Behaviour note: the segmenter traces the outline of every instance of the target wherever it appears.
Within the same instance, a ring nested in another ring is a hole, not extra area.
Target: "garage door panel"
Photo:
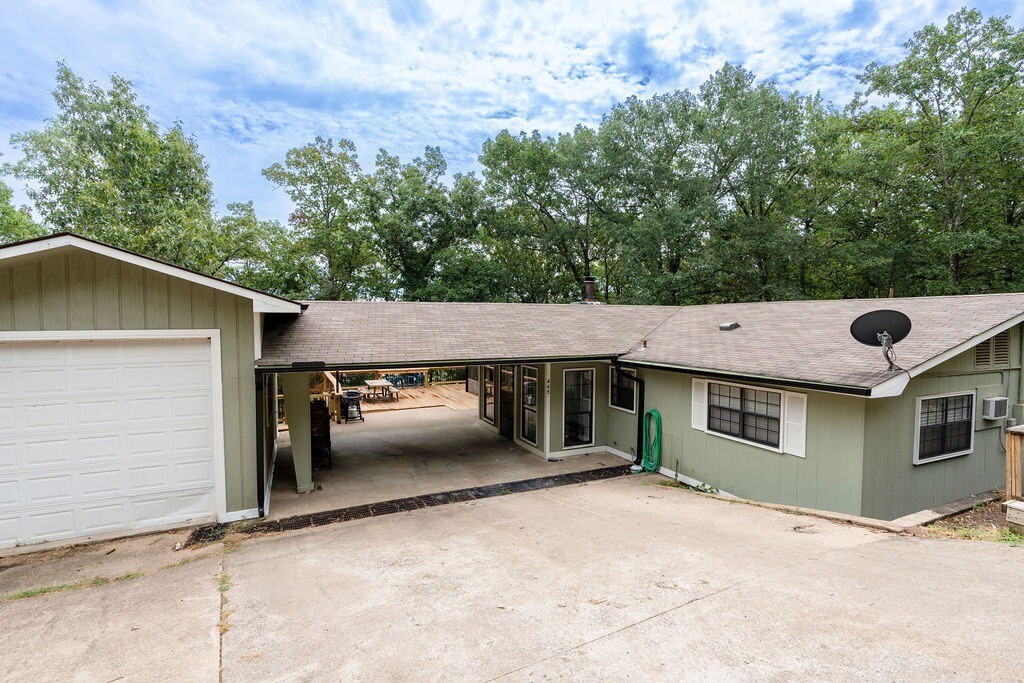
[[[28,404],[23,407],[19,417],[20,427],[26,429],[37,429],[61,427],[65,426],[68,420],[68,405],[60,400],[50,403]]]
[[[56,474],[44,476],[30,477],[25,479],[26,495],[35,503],[48,504],[71,501],[74,497],[73,484],[73,477],[69,474]]]
[[[11,367],[24,369],[39,368],[47,371],[53,367],[68,367],[68,345],[58,342],[44,341],[42,342],[30,342],[12,345]]]
[[[70,389],[81,395],[87,392],[108,392],[112,387],[120,387],[120,369],[116,366],[106,367],[74,366],[69,370],[70,380]]]
[[[112,426],[117,424],[118,420],[120,402],[115,399],[104,399],[96,400],[91,399],[74,402],[69,408],[69,423],[78,427],[89,427]]]
[[[126,419],[134,422],[143,421],[163,421],[167,414],[165,398],[159,396],[147,398],[139,398],[132,400],[123,401],[122,416]]]
[[[122,470],[118,468],[89,472],[84,472],[79,475],[78,490],[79,494],[83,499],[90,498],[117,496],[123,494]]]
[[[100,533],[117,530],[122,526],[125,515],[125,503],[119,502],[93,506],[86,506],[81,509],[80,517],[81,521],[81,530],[86,533]]]
[[[73,537],[76,531],[74,510],[62,509],[56,511],[31,513],[27,515],[27,527],[33,538],[40,538],[48,540],[62,540]]]
[[[52,398],[69,389],[68,373],[63,370],[56,370],[51,367],[33,369],[29,368],[20,369],[11,380],[13,385],[16,381],[16,388],[19,395],[25,398],[48,397]]]
[[[12,507],[18,504],[19,500],[19,484],[17,480],[4,480],[0,482],[0,509],[7,507]]]
[[[0,342],[0,354],[10,361],[9,383],[0,384],[0,546],[75,538],[95,533],[180,524],[209,519],[216,512],[215,483],[215,431],[212,419],[211,343],[207,340],[68,341],[58,343]],[[37,394],[26,397],[25,388]]]
[[[31,441],[25,442],[19,447],[23,456],[18,464],[28,468],[32,467],[70,464],[73,452],[69,445],[71,440],[64,438],[45,441]]]
[[[102,436],[80,437],[77,441],[77,452],[82,463],[91,463],[99,461],[120,458],[120,436],[113,436]]]

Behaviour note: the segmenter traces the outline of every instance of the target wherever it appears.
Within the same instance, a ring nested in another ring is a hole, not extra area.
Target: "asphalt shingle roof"
[[[908,337],[897,345],[898,364],[907,371],[1024,313],[1024,294],[849,300],[766,302],[677,307],[459,303],[367,302],[310,302],[304,314],[267,326],[260,366],[286,367],[295,362],[322,361],[329,365],[409,365],[450,361],[616,357],[628,361],[794,381],[869,388],[890,378],[879,349],[858,344],[849,334],[850,323],[860,314],[882,308],[903,311],[914,324]],[[719,331],[719,323],[739,322],[738,330]]]

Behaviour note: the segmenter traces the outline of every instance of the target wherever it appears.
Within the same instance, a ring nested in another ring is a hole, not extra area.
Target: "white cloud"
[[[894,2],[808,0],[620,3],[394,1],[384,2],[156,2],[123,3],[83,0],[8,4],[0,20],[0,151],[11,153],[5,142],[11,133],[40,126],[53,107],[49,96],[56,61],[65,60],[80,76],[105,82],[113,72],[133,80],[140,97],[164,126],[177,119],[196,137],[209,162],[219,204],[253,198],[259,212],[284,220],[288,202],[261,177],[259,170],[317,134],[352,138],[366,167],[380,146],[409,159],[426,145],[441,145],[453,171],[475,170],[480,143],[504,127],[555,134],[580,122],[594,124],[617,100],[683,88],[694,89],[727,59],[787,88],[820,92],[843,105],[857,88],[856,76],[868,61],[897,59],[901,43],[926,22],[940,22],[956,8],[945,0]],[[1016,4],[1009,9],[1020,24],[1024,10]],[[1007,11],[981,6],[988,15]]]

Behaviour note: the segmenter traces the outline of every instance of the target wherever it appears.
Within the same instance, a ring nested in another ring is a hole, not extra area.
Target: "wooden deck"
[[[433,385],[425,387],[398,389],[399,401],[362,401],[362,409],[364,413],[443,406],[456,410],[467,409],[475,409],[478,404],[478,396],[467,392],[463,383],[453,384]]]

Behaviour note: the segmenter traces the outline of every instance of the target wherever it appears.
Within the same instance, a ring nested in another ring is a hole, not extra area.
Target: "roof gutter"
[[[707,377],[773,384],[780,386],[848,395],[868,397],[872,396],[872,388],[866,387],[810,382],[738,373],[733,373],[655,363],[648,363],[628,360],[616,359],[615,362],[624,367],[656,369],[665,371],[683,373]]]

